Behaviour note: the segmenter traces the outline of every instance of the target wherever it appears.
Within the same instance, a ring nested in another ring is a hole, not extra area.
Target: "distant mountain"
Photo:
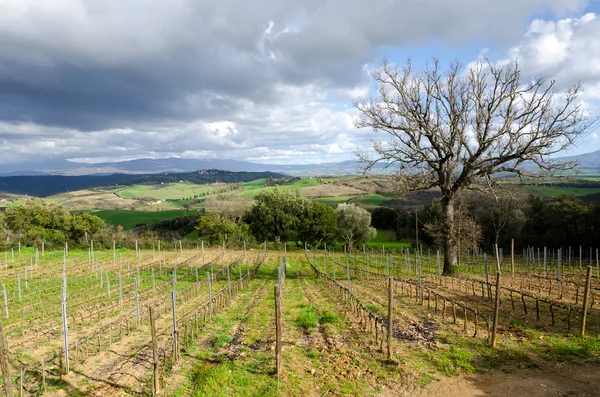
[[[200,184],[219,182],[233,183],[238,182],[246,182],[267,177],[280,178],[286,176],[280,173],[268,172],[238,172],[210,169],[200,171],[181,173],[141,174],[137,175],[125,174],[71,176],[59,175],[31,175],[9,176],[0,177],[0,192],[28,195],[42,197],[60,193],[102,186],[119,185],[154,184],[159,183],[171,183],[183,181]]]
[[[159,173],[190,172],[201,169],[214,169],[234,171],[262,172],[260,171],[283,172],[295,176],[356,175],[362,164],[354,161],[349,161],[315,164],[280,165],[274,164],[265,164],[234,160],[210,160],[171,158],[161,159],[146,159],[141,159],[119,162],[112,162],[91,164],[56,160],[28,164],[5,166],[0,166],[0,175],[57,175],[74,176],[98,174],[102,175],[115,174],[146,174]],[[375,167],[380,170],[383,167]]]
[[[579,168],[589,170],[600,170],[600,150],[598,151],[592,152],[574,156],[563,157],[562,159],[567,160],[576,160],[579,164]]]

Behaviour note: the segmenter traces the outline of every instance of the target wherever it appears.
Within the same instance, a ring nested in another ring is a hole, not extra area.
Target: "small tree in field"
[[[483,189],[493,192],[495,186],[493,176],[501,172],[538,177],[573,168],[575,163],[559,161],[553,157],[573,144],[589,125],[577,101],[581,85],[576,85],[564,92],[557,91],[555,82],[543,77],[522,79],[517,63],[498,65],[479,62],[466,69],[457,64],[452,64],[446,73],[441,70],[437,61],[420,72],[414,71],[410,61],[401,68],[387,63],[371,74],[378,85],[378,96],[357,99],[354,103],[360,114],[356,127],[368,127],[387,133],[387,141],[373,143],[374,155],[358,151],[357,157],[365,163],[365,171],[380,162],[398,167],[397,178],[399,191],[404,192],[440,188],[443,225],[444,273],[451,274],[457,261],[457,242],[455,238],[455,200],[461,191],[472,188]]]
[[[359,242],[364,242],[376,237],[376,229],[370,226],[371,222],[371,214],[363,208],[358,207],[353,204],[339,204],[336,210],[338,217],[338,226],[339,234],[346,243],[349,250],[352,250],[354,245]]]

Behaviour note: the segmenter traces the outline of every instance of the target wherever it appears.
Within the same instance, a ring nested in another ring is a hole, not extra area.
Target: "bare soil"
[[[519,396],[537,397],[572,396],[587,397],[600,396],[600,365],[592,364],[583,366],[575,364],[553,363],[542,369],[524,369],[514,373],[507,373],[499,371],[495,371],[483,374],[475,374],[457,377],[445,377],[440,380],[430,384],[424,389],[414,391],[409,395],[417,397],[427,397],[431,396],[442,397]],[[384,390],[380,396],[398,396],[404,394],[394,394]]]

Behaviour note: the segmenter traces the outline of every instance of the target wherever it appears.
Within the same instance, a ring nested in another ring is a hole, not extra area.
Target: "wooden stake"
[[[12,386],[11,381],[9,365],[9,360],[8,356],[9,354],[7,341],[5,335],[3,326],[0,320],[0,367],[4,383],[4,387],[7,397],[13,397],[14,395]]]
[[[3,291],[3,295],[5,316],[7,319],[9,318],[8,305],[6,289],[5,285],[3,283],[2,287]]]
[[[592,266],[588,266],[587,269],[585,287],[583,305],[582,312],[581,325],[580,336],[583,337],[585,333],[586,321],[587,317],[587,313],[589,298],[590,287],[592,271]]]
[[[275,351],[276,359],[276,372],[278,379],[281,375],[281,357],[282,343],[282,339],[281,332],[282,334],[281,311],[281,299],[279,287],[277,284],[274,288],[275,298],[275,306],[276,328],[276,353]]]
[[[153,308],[150,306],[148,306],[149,312],[152,339],[153,355],[153,360],[152,364],[153,368],[153,394],[158,395],[160,391],[159,377],[158,364],[158,352],[156,331],[156,327]]]
[[[392,361],[392,330],[393,322],[392,318],[393,314],[393,293],[392,278],[388,276],[388,307],[387,342],[387,357],[388,361]]]
[[[41,372],[42,370],[41,377],[42,375],[41,391],[44,392],[46,388],[46,373],[45,366],[45,362],[42,358],[41,365]]]
[[[172,301],[172,316],[173,334],[172,332],[173,340],[173,362],[176,363],[178,359],[179,352],[178,341],[178,336],[176,316],[176,292],[172,291],[171,295]]]
[[[64,370],[65,368],[65,373],[69,373],[69,360],[68,337],[68,329],[66,309],[67,282],[66,275],[63,276],[62,301],[62,309],[63,331],[64,353],[65,365]]]
[[[138,287],[138,281],[135,277],[134,279],[134,287],[135,301],[136,319],[136,323],[139,328],[140,324],[140,320],[141,322],[139,308]]]
[[[497,324],[499,311],[500,297],[500,291],[501,275],[500,271],[497,271],[496,284],[496,291],[494,307],[494,315],[493,320],[492,333],[490,343],[491,348],[496,348],[496,342]]]
[[[514,276],[515,269],[514,262],[514,239],[511,239],[511,272],[513,278]]]
[[[501,270],[500,262],[499,251],[498,244],[494,244],[495,253],[497,265],[497,272],[500,272]]]

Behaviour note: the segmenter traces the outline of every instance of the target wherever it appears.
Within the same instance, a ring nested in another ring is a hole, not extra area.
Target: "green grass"
[[[454,346],[450,346],[448,350],[442,352],[438,351],[430,353],[431,357],[430,358],[435,365],[436,369],[443,374],[449,376],[456,375],[460,373],[470,373],[473,371],[472,360],[474,356],[473,352],[469,350]]]
[[[199,397],[209,396],[211,397],[244,396],[273,396],[277,395],[277,382],[275,378],[268,375],[254,372],[251,367],[237,365],[237,362],[227,362],[221,364],[215,365],[208,363],[195,366],[191,373],[190,378],[194,386],[192,396]]]
[[[262,191],[271,191],[276,188],[281,191],[288,190],[294,191],[304,188],[318,185],[318,182],[316,178],[302,178],[302,179],[290,185],[272,186],[266,186],[266,179],[260,179],[240,185],[240,189],[234,192],[234,196],[244,197],[242,198],[252,199]]]
[[[337,207],[337,205],[343,203],[347,203],[351,200],[352,200],[357,196],[351,195],[340,195],[342,196],[322,197],[318,198],[314,198],[313,201],[319,202],[333,207]]]
[[[378,229],[376,237],[368,242],[367,245],[372,248],[379,248],[383,247],[391,249],[398,249],[410,247],[410,243],[406,242],[398,241],[393,240],[395,236],[393,231],[379,230]]]
[[[146,224],[162,220],[185,215],[199,215],[202,213],[198,211],[170,210],[162,211],[141,211],[119,210],[104,210],[93,212],[93,214],[104,220],[107,224],[120,225],[126,230],[131,229],[139,224]]]
[[[296,316],[295,322],[296,326],[301,327],[309,331],[310,330],[319,326],[319,317],[317,311],[317,307],[314,305],[305,305],[302,309],[297,317]]]
[[[211,185],[204,185],[185,183],[173,183],[175,184],[155,185],[138,185],[126,188],[118,192],[118,196],[129,199],[135,199],[143,197],[148,197],[159,200],[172,199],[183,199],[207,193],[214,189]]]
[[[564,195],[577,196],[585,195],[590,194],[600,193],[600,188],[589,188],[549,186],[533,186],[523,186],[522,189],[523,192],[529,194],[546,197],[556,197]]]
[[[391,196],[379,194],[369,194],[364,197],[357,200],[357,203],[365,205],[374,206],[379,206],[385,201],[389,200],[393,197]]]

